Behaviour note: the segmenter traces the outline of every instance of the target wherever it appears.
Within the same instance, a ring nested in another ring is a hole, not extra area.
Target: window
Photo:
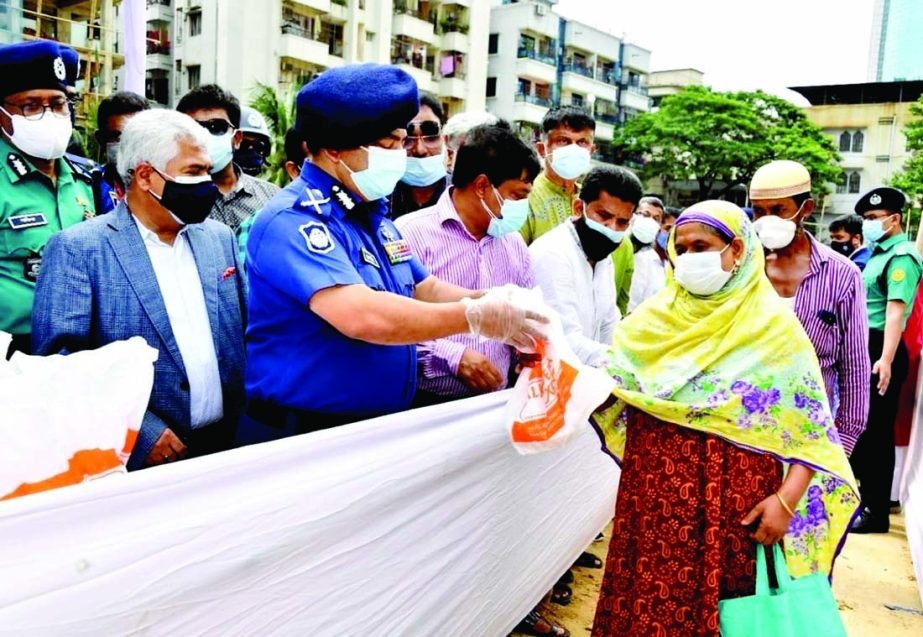
[[[839,152],[849,152],[851,147],[851,136],[849,132],[844,131],[840,136],[839,143]]]
[[[581,107],[585,106],[585,100],[584,96],[575,93],[571,95],[571,105]]]
[[[183,23],[183,8],[176,8],[176,23],[181,26],[176,31],[175,37],[177,45],[183,42],[182,41],[183,29],[181,28]]]
[[[527,95],[531,93],[531,83],[528,79],[518,78],[518,93],[522,95]]]
[[[861,131],[857,131],[857,132],[853,134],[852,141],[852,152],[860,153],[863,152],[864,140],[864,135]]]
[[[836,186],[836,194],[843,194],[847,192],[847,184],[848,176],[844,172],[837,181]]]
[[[202,31],[202,14],[201,9],[197,11],[191,11],[188,13],[189,27],[189,33],[190,37],[200,35]]]
[[[498,53],[499,45],[499,33],[493,33],[489,35],[488,54],[494,54]]]
[[[201,82],[201,69],[200,65],[192,65],[187,67],[188,87],[187,91],[197,88]]]
[[[850,194],[856,194],[860,193],[860,175],[858,172],[854,172],[849,175],[848,188]]]
[[[497,79],[496,77],[488,77],[486,85],[486,97],[496,97]]]

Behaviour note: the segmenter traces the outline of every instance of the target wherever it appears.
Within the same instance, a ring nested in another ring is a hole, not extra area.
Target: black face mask
[[[210,177],[197,177],[193,179],[203,179],[192,183],[183,183],[170,178],[155,168],[153,169],[164,178],[165,182],[163,193],[159,196],[148,190],[150,195],[175,216],[183,224],[195,224],[203,222],[208,216],[220,193],[216,185],[212,182]]]
[[[595,262],[599,262],[606,258],[620,246],[604,235],[587,226],[585,217],[582,216],[573,222],[582,247],[588,259]]]
[[[234,154],[234,163],[246,174],[252,176],[256,176],[260,174],[267,159],[255,148],[249,147],[245,149],[242,145]]]
[[[847,257],[849,257],[854,250],[850,242],[845,242],[831,241],[830,246],[834,251],[839,253]]]

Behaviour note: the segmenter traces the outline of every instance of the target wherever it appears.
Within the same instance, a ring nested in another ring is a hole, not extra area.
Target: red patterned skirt
[[[779,489],[782,477],[782,465],[771,456],[744,450],[714,436],[657,420],[643,413],[631,409],[611,543],[592,633],[594,637],[718,637],[718,600],[755,594],[755,544],[740,522],[756,504]]]

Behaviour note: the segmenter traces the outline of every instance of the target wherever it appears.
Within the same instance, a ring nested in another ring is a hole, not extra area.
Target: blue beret
[[[79,55],[74,49],[63,45],[59,45],[60,53],[65,65],[66,73],[66,84],[71,87],[75,87],[79,71]]]
[[[66,87],[67,70],[58,44],[50,41],[39,40],[0,46],[0,97],[5,97],[18,92],[37,89],[54,89],[64,92]]]
[[[858,200],[855,206],[855,212],[860,215],[872,210],[885,210],[895,213],[901,213],[906,203],[906,197],[903,192],[897,189],[889,187],[879,187],[869,191]]]
[[[297,95],[295,130],[312,146],[333,149],[356,148],[386,136],[396,129],[405,127],[417,114],[420,107],[417,85],[410,75],[397,67],[370,63],[344,66],[325,71],[304,86]]]

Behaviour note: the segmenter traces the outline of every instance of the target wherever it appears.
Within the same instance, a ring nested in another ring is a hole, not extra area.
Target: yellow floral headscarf
[[[809,466],[817,472],[794,516],[785,543],[788,566],[794,576],[821,571],[829,574],[859,503],[854,477],[832,420],[815,351],[797,318],[776,294],[764,272],[764,254],[748,219],[740,208],[725,201],[707,201],[694,205],[683,214],[704,217],[744,240],[746,251],[738,270],[720,291],[708,297],[695,297],[671,279],[666,288],[639,307],[616,327],[607,370],[618,382],[612,399],[592,416],[607,451],[619,462],[624,452],[626,436],[625,405],[632,406],[660,420],[716,435],[738,446],[773,455],[781,461]],[[675,261],[674,230],[667,251]]]

